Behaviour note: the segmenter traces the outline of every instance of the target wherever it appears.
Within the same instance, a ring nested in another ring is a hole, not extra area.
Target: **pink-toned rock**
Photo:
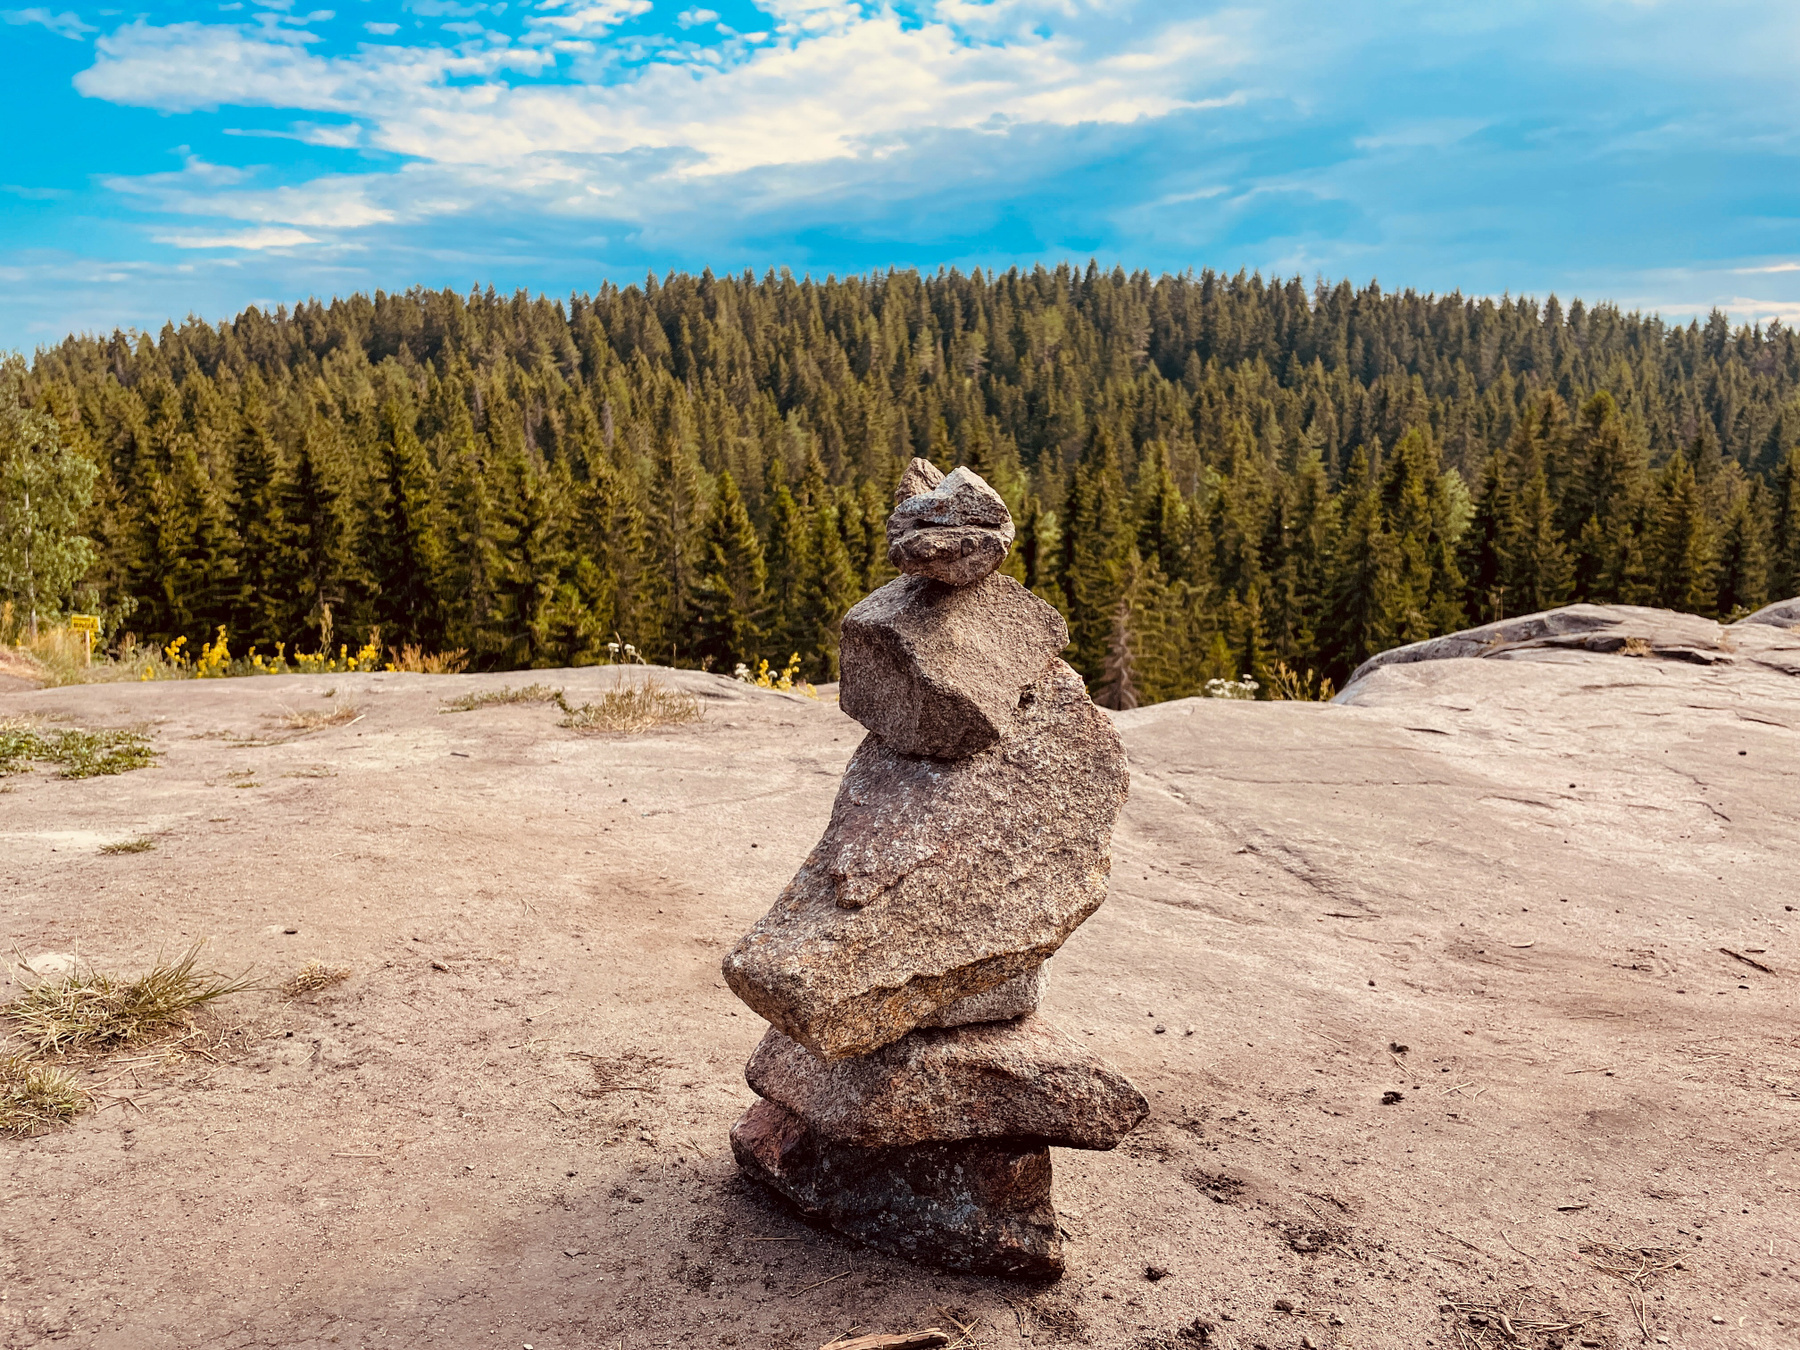
[[[1068,630],[1059,612],[1009,577],[996,573],[963,588],[908,575],[882,586],[853,607],[841,622],[839,706],[900,753],[957,759],[987,748],[1009,732],[1025,689],[1037,681],[1068,641]]]
[[[1009,1139],[1073,1148],[1105,1150],[1112,1148],[1148,1114],[1147,1100],[1128,1079],[1035,1014],[1013,1021],[972,1025],[948,1030],[919,1029],[869,1055],[826,1062],[777,1030],[770,1029],[745,1068],[751,1089],[799,1116],[810,1130],[832,1143],[885,1148],[972,1139]]]
[[[904,471],[895,490],[894,501],[896,506],[913,497],[928,493],[943,482],[945,475],[928,460],[921,457],[914,457]]]
[[[741,1169],[791,1202],[804,1216],[879,1249],[950,1270],[1033,1279],[1055,1279],[1064,1269],[1057,1219],[1051,1199],[1052,1171],[1047,1147],[1025,1148],[981,1141],[874,1150],[834,1144],[809,1131],[800,1119],[771,1101],[756,1102],[731,1129],[731,1146]]]
[[[978,754],[950,762],[901,755],[873,735],[858,748],[845,774],[825,835],[769,912],[743,937],[722,963],[725,979],[740,999],[786,1034],[828,1060],[866,1054],[903,1036],[950,1005],[1035,970],[1105,899],[1112,827],[1129,787],[1124,752],[1110,720],[1091,703],[1079,676],[1059,660],[1031,686],[1005,739]]]
[[[889,562],[903,573],[928,577],[955,586],[969,585],[994,572],[1004,561],[1015,537],[1014,526],[1003,498],[983,479],[965,465],[935,483],[928,490],[900,499],[888,522]],[[901,491],[927,481],[936,470],[925,461],[915,460],[902,480]]]
[[[927,1027],[950,1028],[976,1023],[1004,1021],[1020,1017],[1037,1009],[1046,991],[1048,962],[985,992],[961,999],[922,1021],[919,1025]]]

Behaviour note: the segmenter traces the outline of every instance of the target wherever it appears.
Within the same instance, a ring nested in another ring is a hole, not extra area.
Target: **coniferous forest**
[[[1733,328],[1723,315],[1683,326],[1605,306],[1419,294],[1205,273],[1157,277],[1089,267],[971,275],[901,271],[834,281],[680,274],[561,301],[479,292],[380,293],[138,335],[69,338],[17,373],[18,398],[98,472],[80,521],[92,562],[60,603],[105,611],[111,631],[156,643],[229,631],[233,649],[316,646],[325,627],[340,639],[466,651],[473,670],[605,661],[610,642],[632,643],[653,661],[725,671],[798,652],[807,679],[835,679],[837,619],[890,576],[883,534],[894,485],[910,456],[975,467],[1009,501],[1019,534],[1006,570],[1064,611],[1073,637],[1067,657],[1109,707],[1180,697],[1248,673],[1267,695],[1312,696],[1375,651],[1474,624],[1578,600],[1650,604],[1727,617],[1800,590],[1800,347],[1787,327]]]

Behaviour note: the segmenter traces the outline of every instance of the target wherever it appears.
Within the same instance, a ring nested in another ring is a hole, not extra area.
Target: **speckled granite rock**
[[[894,494],[895,507],[913,497],[927,493],[943,482],[945,475],[928,460],[921,457],[914,457],[903,472]]]
[[[1058,660],[1030,688],[1006,740],[964,760],[938,761],[901,755],[875,735],[865,739],[848,766],[825,835],[775,904],[723,960],[724,977],[738,997],[786,1034],[828,1060],[867,1053],[896,1040],[955,1001],[989,990],[1038,967],[1105,898],[1112,827],[1129,788],[1124,752],[1110,720],[1090,702],[1079,675]]]
[[[968,467],[960,467],[925,490],[900,500],[887,525],[890,563],[903,573],[927,577],[955,586],[969,585],[994,572],[1004,561],[1014,540],[1014,526],[1003,498],[983,479]],[[936,470],[925,461],[915,460],[902,480],[902,490],[928,480]]]
[[[879,1249],[955,1271],[1054,1280],[1065,1267],[1051,1195],[1051,1169],[1048,1148],[1020,1148],[983,1141],[875,1150],[832,1144],[806,1128],[799,1118],[771,1101],[754,1104],[731,1129],[731,1145],[741,1169],[793,1203],[803,1215]]]
[[[849,611],[841,624],[839,706],[902,754],[957,758],[986,749],[1008,732],[1023,694],[1068,642],[1067,626],[1056,610],[1009,577],[996,574],[959,588],[921,577],[903,576],[871,593]]]
[[[1089,1150],[1110,1150],[1148,1114],[1147,1100],[1129,1080],[1036,1015],[1012,1021],[915,1031],[869,1055],[827,1063],[779,1031],[770,1029],[745,1068],[750,1088],[800,1117],[808,1129],[833,1143],[886,1148],[970,1139],[1010,1139]]]
[[[1047,987],[1048,962],[1035,969],[984,992],[958,1000],[922,1021],[920,1026],[950,1028],[976,1023],[1006,1021],[1037,1010]]]

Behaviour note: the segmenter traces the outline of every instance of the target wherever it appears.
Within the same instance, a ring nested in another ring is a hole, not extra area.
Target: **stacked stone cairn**
[[[745,1069],[758,1100],[731,1130],[739,1166],[814,1220],[874,1247],[954,1270],[1038,1278],[1060,1276],[1064,1261],[1051,1193],[1050,1146],[1110,1150],[1145,1117],[1147,1101],[1130,1081],[1039,1016],[1047,960],[1106,897],[1112,826],[1129,788],[1125,754],[1115,730],[1059,655],[1068,637],[1058,612],[999,571],[1015,534],[1004,500],[966,466],[947,476],[916,458],[903,476],[888,529],[890,559],[903,575],[864,598],[842,621],[840,707],[870,730],[849,763],[825,834],[768,914],[741,939],[722,965],[732,991],[772,1025]]]

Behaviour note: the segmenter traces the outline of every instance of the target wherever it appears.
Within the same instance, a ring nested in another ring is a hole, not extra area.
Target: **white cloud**
[[[73,12],[53,13],[45,8],[35,7],[22,10],[0,11],[0,19],[13,26],[39,25],[60,36],[79,41],[85,34],[97,31],[91,26],[86,24]]]
[[[186,249],[241,249],[257,251],[293,248],[301,245],[319,243],[318,239],[297,229],[278,227],[266,227],[225,234],[204,234],[178,233],[154,236],[155,241]]]
[[[641,15],[651,10],[650,0],[544,0],[538,7],[540,11],[528,21],[532,28],[552,31],[561,36],[591,37],[601,35],[630,18]]]
[[[720,17],[717,11],[701,8],[691,8],[684,11],[677,16],[677,24],[684,29],[700,25],[716,22]]]
[[[366,31],[377,36],[391,36],[399,31],[399,24],[389,22],[366,22],[362,25]]]

